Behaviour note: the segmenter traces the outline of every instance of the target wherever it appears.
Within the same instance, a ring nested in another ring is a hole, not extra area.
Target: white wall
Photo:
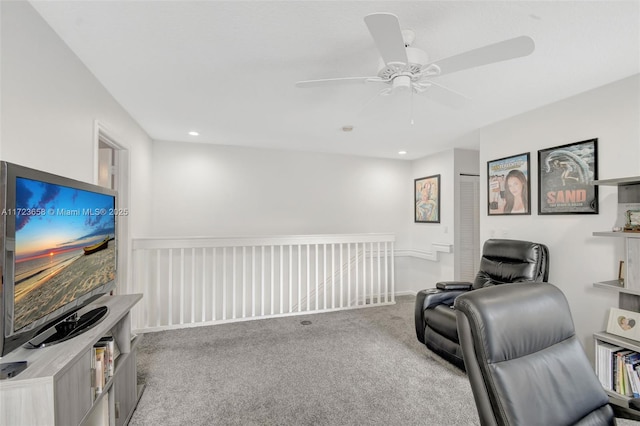
[[[154,142],[153,161],[152,212],[151,216],[152,234],[156,236],[224,236],[357,233],[397,233],[397,246],[407,246],[406,226],[411,214],[411,188],[408,184],[410,173],[409,162],[360,157],[214,145],[165,142]]]
[[[598,178],[603,179],[640,175],[640,76],[636,75],[605,86],[500,122],[480,130],[481,185],[487,183],[486,166],[487,161],[525,152],[531,152],[531,216],[486,216],[487,187],[481,188],[481,242],[493,236],[535,241],[547,244],[550,250],[550,281],[562,289],[569,300],[578,335],[591,357],[593,344],[591,333],[605,329],[609,306],[617,306],[617,294],[594,288],[591,283],[617,278],[619,260],[623,259],[623,242],[615,238],[593,237],[591,232],[611,230],[616,218],[617,197],[615,188],[599,186],[600,213],[596,215],[538,215],[537,184],[538,173],[537,150],[598,137]]]
[[[97,119],[129,150],[131,167],[131,201],[121,200],[121,205],[130,209],[130,228],[133,236],[145,234],[150,201],[148,188],[150,175],[151,139],[121,107],[32,7],[28,2],[4,2],[0,3],[1,13],[1,69],[0,158],[7,161],[92,183],[96,175],[94,127]]]
[[[119,226],[125,233],[125,240],[120,246],[120,277],[125,277],[124,282],[119,283],[119,290],[126,292],[130,279],[130,237],[143,236],[147,233],[150,199],[151,139],[106,90],[94,76],[26,1],[14,2],[0,1],[0,39],[2,43],[0,63],[0,159],[86,182],[97,183],[97,144],[96,131],[98,122],[127,152],[130,169],[128,198],[120,194],[118,206],[129,209],[129,216],[119,218]]]
[[[432,243],[453,244],[454,220],[454,192],[455,184],[453,176],[454,164],[454,150],[448,150],[413,161],[411,170],[412,180],[440,174],[440,223],[415,223],[413,210],[410,219],[410,249],[433,252]],[[452,254],[438,253],[438,262],[414,257],[399,260],[400,266],[396,269],[404,270],[407,275],[407,283],[406,290],[414,293],[422,289],[433,287],[437,281],[453,279],[454,258]]]
[[[436,224],[432,223],[415,223],[412,211],[411,224],[411,243],[413,248],[430,251],[432,242],[439,242],[453,244],[454,208],[455,199],[454,194],[455,185],[453,177],[454,163],[454,150],[448,150],[416,160],[412,162],[412,179],[416,179],[434,175],[441,175],[440,180],[440,223]]]
[[[395,233],[397,238],[396,249],[401,254],[416,250],[433,252],[433,242],[453,244],[454,222],[454,159],[457,153],[461,172],[477,171],[477,151],[451,150],[413,162],[330,154],[323,154],[227,146],[157,141],[153,145],[153,169],[151,234],[158,237],[334,234],[349,233]],[[407,256],[398,256],[396,264],[396,288],[398,292],[412,292],[433,286],[436,281],[453,278],[453,254],[440,254],[438,262]],[[440,224],[414,224],[413,178],[441,173],[442,208]]]
[[[430,252],[434,251],[433,243],[450,244],[453,248],[451,253],[437,252],[438,262],[414,257],[406,259],[398,259],[398,268],[407,274],[405,290],[415,293],[422,289],[434,287],[436,282],[455,279],[455,263],[456,225],[459,219],[459,215],[456,208],[460,174],[479,174],[479,152],[471,150],[453,149],[431,155],[412,162],[412,179],[441,174],[440,203],[440,223],[414,223],[413,211],[410,219],[409,232],[411,249],[416,250]]]

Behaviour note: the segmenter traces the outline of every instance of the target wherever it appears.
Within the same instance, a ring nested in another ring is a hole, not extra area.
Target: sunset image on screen
[[[113,196],[22,178],[16,178],[15,245],[14,329],[17,330],[64,305],[75,298],[115,279],[115,231],[114,200]]]

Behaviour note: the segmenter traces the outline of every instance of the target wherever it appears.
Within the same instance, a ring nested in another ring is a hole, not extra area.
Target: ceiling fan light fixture
[[[396,76],[393,80],[393,89],[396,90],[407,90],[411,88],[411,77],[408,75],[398,75],[400,76]]]

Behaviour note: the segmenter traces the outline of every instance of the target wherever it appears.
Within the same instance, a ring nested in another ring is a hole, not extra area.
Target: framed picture
[[[525,153],[517,155],[503,158],[487,162],[488,192],[488,215],[530,215],[530,182],[529,178],[530,162],[530,153]]]
[[[640,232],[640,210],[626,210],[625,215],[626,221],[624,229],[625,231],[629,231]]]
[[[420,223],[440,223],[440,174],[426,177],[414,180],[415,208],[414,213],[415,222]]]
[[[591,183],[597,179],[597,139],[591,139],[580,142],[558,146],[538,151],[538,211],[540,215],[561,214],[598,214],[598,187]]]
[[[640,313],[614,308],[610,308],[609,318],[606,332],[634,340],[640,340]]]

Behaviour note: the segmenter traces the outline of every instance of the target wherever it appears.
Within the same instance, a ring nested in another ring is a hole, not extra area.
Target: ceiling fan
[[[522,36],[509,39],[435,61],[430,62],[427,54],[422,50],[411,46],[416,35],[410,30],[401,30],[397,16],[390,13],[375,13],[365,16],[364,20],[381,55],[380,67],[376,76],[332,78],[326,79],[299,81],[295,87],[308,88],[332,84],[367,83],[381,83],[388,86],[380,91],[379,95],[388,95],[397,90],[411,90],[411,93],[423,93],[434,87],[443,89],[451,95],[466,98],[461,94],[433,81],[432,78],[476,67],[529,55],[535,50],[534,40],[527,36]]]

